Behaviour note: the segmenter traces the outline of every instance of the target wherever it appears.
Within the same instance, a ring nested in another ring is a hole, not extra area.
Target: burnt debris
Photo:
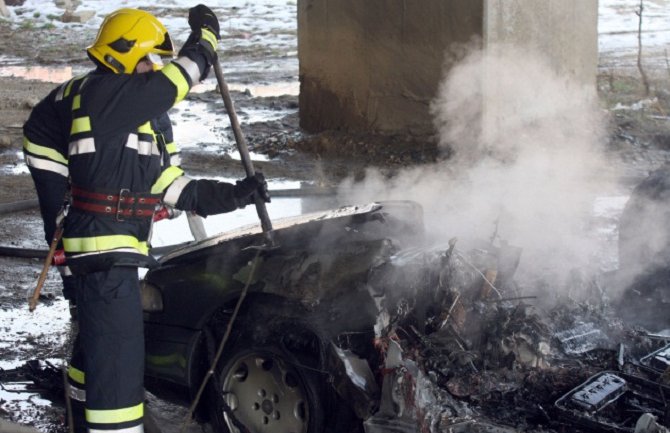
[[[632,327],[621,321],[600,290],[591,290],[591,300],[577,302],[567,299],[552,308],[534,306],[536,297],[522,295],[512,279],[521,250],[482,244],[472,250],[460,251],[454,241],[442,249],[403,251],[370,272],[369,291],[379,309],[375,331],[384,363],[380,410],[365,422],[366,432],[397,431],[401,432],[486,431],[585,431],[648,432],[660,431],[670,423],[668,402],[669,348],[659,348],[665,341],[651,337],[645,329]]]

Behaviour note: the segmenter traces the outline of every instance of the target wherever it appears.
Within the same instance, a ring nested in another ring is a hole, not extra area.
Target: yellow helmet
[[[148,54],[152,53],[160,55],[174,55],[173,45],[167,30],[158,19],[148,12],[136,9],[124,8],[113,12],[104,19],[93,44],[87,47],[88,56],[118,73],[124,73],[129,74],[133,73],[138,62]]]

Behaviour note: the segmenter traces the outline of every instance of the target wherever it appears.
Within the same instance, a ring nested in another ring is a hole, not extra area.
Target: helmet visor
[[[169,55],[174,55],[174,47],[171,39],[169,33],[165,32],[163,41],[160,45],[156,45],[152,51],[153,53]]]

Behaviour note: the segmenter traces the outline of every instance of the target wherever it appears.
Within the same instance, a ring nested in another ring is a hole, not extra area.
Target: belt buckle
[[[130,190],[126,188],[122,188],[119,192],[117,204],[116,221],[121,222],[125,221],[122,214],[123,211],[122,206],[123,201],[130,195]]]

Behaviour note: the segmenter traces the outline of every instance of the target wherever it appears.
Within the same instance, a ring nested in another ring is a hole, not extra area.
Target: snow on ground
[[[599,19],[598,23],[600,66],[609,68],[634,67],[638,50],[638,34],[639,18],[637,14],[640,4],[640,0],[599,0]],[[652,65],[665,68],[667,59],[666,51],[670,43],[670,0],[643,0],[642,25],[642,51],[645,65]]]
[[[276,0],[224,0],[206,2],[217,13],[220,23],[224,49],[236,49],[263,44],[265,48],[291,54],[296,54],[297,44],[295,33],[296,27],[296,1]],[[187,10],[198,2],[191,1],[176,0],[153,3],[145,1],[129,0],[112,2],[104,0],[82,0],[76,11],[95,11],[95,17],[84,23],[85,27],[97,29],[106,15],[120,8],[134,8],[147,9],[158,15],[175,41],[182,42],[186,40],[190,31],[187,21]],[[58,18],[63,14],[63,10],[56,7],[55,2],[50,0],[27,0],[22,6],[9,8],[11,15],[10,19],[17,22],[26,17],[30,17],[38,23],[49,24],[57,28],[74,25],[69,23],[62,23]]]
[[[295,14],[297,2],[289,0],[220,0],[205,2],[208,6],[216,12],[223,10],[234,12],[229,15],[218,15],[222,25],[222,32],[235,28],[245,28],[249,32],[273,29],[279,26],[287,30],[296,29],[289,18]],[[187,0],[169,0],[156,3],[137,0],[124,0],[112,2],[105,0],[80,0],[77,10],[92,10],[96,12],[95,17],[83,25],[93,28],[98,28],[104,17],[112,11],[122,8],[135,8],[167,11],[168,18],[161,20],[169,30],[173,31],[177,34],[183,33],[188,35],[187,10],[198,2]],[[40,18],[45,22],[50,22],[57,26],[69,26],[52,18],[63,14],[63,9],[57,7],[53,0],[26,0],[22,6],[9,8],[11,15],[10,19],[20,20],[22,16],[31,16],[35,18]]]
[[[599,49],[602,54],[615,54],[619,55],[623,52],[636,51],[638,46],[638,32],[639,18],[637,14],[640,4],[639,0],[599,0],[599,21],[598,25],[599,39]],[[643,47],[665,49],[670,42],[670,0],[644,0],[642,18],[643,31],[642,38]]]

